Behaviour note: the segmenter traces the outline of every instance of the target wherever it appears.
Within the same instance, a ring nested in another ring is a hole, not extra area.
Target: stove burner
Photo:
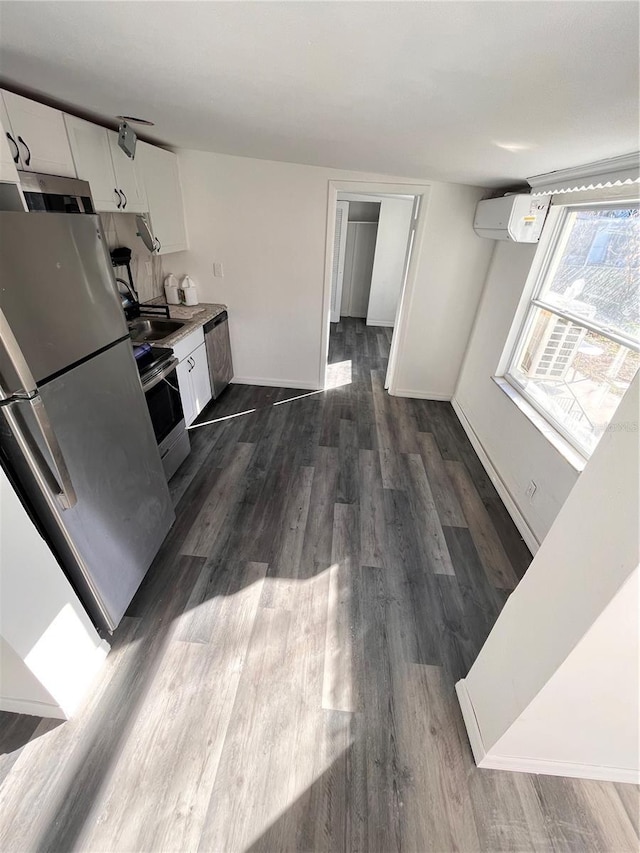
[[[149,379],[154,374],[160,371],[166,363],[173,358],[173,351],[169,348],[156,347],[146,344],[142,346],[134,345],[134,354],[139,374],[143,382]]]

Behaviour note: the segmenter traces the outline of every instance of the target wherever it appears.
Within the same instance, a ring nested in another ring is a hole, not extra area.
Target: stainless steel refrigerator
[[[0,212],[0,457],[5,470],[98,628],[111,632],[120,621],[175,518],[104,239],[97,215]]]

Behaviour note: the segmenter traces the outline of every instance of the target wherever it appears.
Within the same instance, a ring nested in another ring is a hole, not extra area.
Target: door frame
[[[321,321],[321,346],[318,379],[318,388],[325,389],[327,385],[333,258],[336,216],[336,205],[339,193],[352,193],[366,195],[411,195],[419,198],[417,215],[412,228],[414,233],[409,261],[396,312],[396,323],[393,332],[385,385],[391,395],[395,393],[395,377],[398,359],[402,352],[406,335],[407,319],[410,311],[419,265],[423,240],[426,230],[428,204],[432,183],[420,183],[349,181],[330,180],[328,184],[327,203],[327,215],[325,239],[325,266]]]

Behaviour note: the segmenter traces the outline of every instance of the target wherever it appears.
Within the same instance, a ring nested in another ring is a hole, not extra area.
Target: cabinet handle
[[[6,132],[6,136],[13,145],[15,147],[16,153],[12,155],[14,163],[17,164],[19,163],[19,149],[17,144],[15,140],[9,132]]]
[[[162,244],[161,244],[160,240],[156,237],[153,239],[155,240],[156,248],[156,252],[160,253],[159,252]]]
[[[118,200],[117,203],[117,209],[120,210],[122,206],[122,199],[119,192],[117,188],[114,188],[114,192],[116,195]]]
[[[123,211],[126,207],[128,202],[125,192],[121,190],[119,190],[119,192],[123,199]]]
[[[190,366],[189,372],[191,372],[195,366],[195,363],[191,357],[189,357],[188,360],[188,362]]]
[[[18,142],[19,142],[23,145],[27,152],[27,157],[25,161],[25,166],[29,166],[31,161],[31,153],[29,147],[21,136],[17,136]]]

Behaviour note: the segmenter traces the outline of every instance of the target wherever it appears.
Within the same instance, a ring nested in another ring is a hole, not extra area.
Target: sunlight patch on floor
[[[350,384],[353,382],[352,360],[346,360],[327,365],[326,388],[335,388]]]

